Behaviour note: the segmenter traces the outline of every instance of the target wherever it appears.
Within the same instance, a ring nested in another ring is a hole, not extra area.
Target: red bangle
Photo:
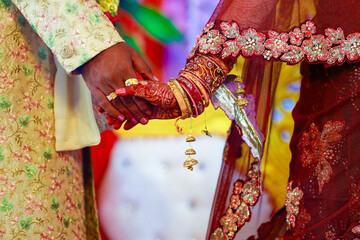
[[[208,95],[211,95],[211,89],[206,83],[204,79],[203,79],[192,71],[185,69],[184,69],[180,71],[180,74],[179,76],[184,76],[181,73],[182,72],[186,73],[192,76],[197,79],[206,90],[206,93],[207,91]]]
[[[193,107],[192,111],[195,113],[193,117],[195,117],[195,118],[204,111],[203,100],[201,94],[199,90],[193,82],[183,77],[179,77],[177,80],[187,94],[190,99],[191,99]]]

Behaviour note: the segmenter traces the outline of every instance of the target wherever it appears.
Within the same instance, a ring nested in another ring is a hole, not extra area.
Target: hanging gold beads
[[[236,106],[240,106],[241,108],[245,106],[247,106],[248,102],[246,99],[241,97],[241,95],[245,93],[245,90],[241,87],[241,83],[243,83],[241,77],[237,76],[236,77],[233,81],[233,82],[237,84],[237,88],[234,93],[236,96],[237,94],[237,99],[235,103]]]
[[[193,142],[197,140],[191,135],[189,135],[186,140],[186,142]]]
[[[185,151],[185,155],[189,156],[188,157],[186,161],[184,163],[184,167],[185,167],[191,171],[193,170],[193,166],[199,163],[198,162],[198,161],[192,158],[191,155],[195,155],[196,153],[196,151],[192,148],[191,143],[192,142],[196,141],[195,136],[194,138],[191,134],[187,137],[186,142],[189,142],[189,148]]]
[[[192,148],[190,145],[189,150],[188,148],[185,152],[185,155],[195,155],[196,153],[197,152],[193,149]]]
[[[184,167],[185,167],[191,171],[193,171],[193,166],[199,163],[198,162],[198,161],[194,159],[189,156],[188,157],[187,159],[184,163]]]

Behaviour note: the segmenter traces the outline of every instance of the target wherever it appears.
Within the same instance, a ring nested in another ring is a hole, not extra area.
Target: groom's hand
[[[118,43],[102,52],[87,63],[79,70],[91,92],[94,102],[100,106],[111,117],[118,122],[117,127],[126,120],[134,126],[138,123],[146,124],[152,112],[150,105],[145,100],[137,98],[127,98],[117,97],[110,101],[106,97],[117,89],[125,86],[125,81],[130,78],[137,78],[135,72],[138,72],[143,78],[155,81],[154,76],[149,66],[142,58],[137,51],[125,43]]]

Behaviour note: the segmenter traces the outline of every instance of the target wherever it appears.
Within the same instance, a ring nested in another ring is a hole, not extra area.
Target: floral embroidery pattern
[[[359,225],[356,226],[351,229],[351,231],[352,233],[360,235],[360,222],[359,220]]]
[[[59,61],[64,68],[69,73],[105,49],[119,42],[123,41],[108,18],[101,9],[112,12],[108,16],[116,10],[115,5],[119,0],[111,0],[101,1],[101,7],[93,0],[79,1],[81,0],[65,1],[32,1],[30,5],[27,1],[13,0],[8,3],[14,3],[30,23],[32,27],[57,57]],[[23,59],[22,51],[15,51],[13,57]]]
[[[325,30],[325,34],[316,34],[317,29],[315,24],[311,21],[307,21],[299,27],[296,27],[288,33],[281,33],[271,30],[264,32],[259,32],[252,28],[241,30],[235,22],[226,22],[217,20],[206,25],[206,26],[200,35],[196,44],[187,59],[192,58],[197,51],[204,54],[218,54],[222,59],[233,58],[237,58],[241,53],[244,57],[261,56],[266,60],[277,59],[294,65],[304,59],[311,63],[323,62],[329,65],[338,64],[342,64],[345,60],[345,56],[348,61],[355,61],[360,59],[360,33],[352,33],[345,37],[343,31],[340,27],[336,29],[328,28]]]
[[[212,30],[199,39],[200,51],[205,54],[210,52],[212,54],[216,54],[221,51],[221,46],[225,41],[227,39],[216,30]]]
[[[292,186],[293,182],[291,181],[287,187],[287,194],[285,200],[285,205],[287,214],[286,219],[287,224],[289,228],[294,227],[295,227],[296,217],[297,216],[299,212],[299,208],[300,200],[303,196],[303,194],[302,190],[298,187],[297,187],[293,189]]]
[[[300,161],[304,167],[310,167],[313,172],[314,176],[316,176],[318,181],[319,193],[321,193],[324,184],[329,182],[330,177],[333,172],[331,164],[328,162],[334,158],[334,153],[329,144],[340,140],[342,136],[338,133],[344,128],[344,121],[329,121],[324,125],[322,133],[319,129],[313,122],[310,126],[309,131],[303,133],[298,145],[302,151],[300,155]]]
[[[84,187],[82,156],[81,150],[57,153],[55,149],[54,126],[54,72],[56,71],[53,60],[53,54],[44,42],[54,51],[63,54],[58,54],[61,63],[68,62],[64,67],[77,66],[80,55],[86,55],[91,57],[92,53],[84,52],[88,49],[101,51],[103,47],[113,44],[120,38],[94,0],[52,1],[16,1],[2,0],[0,4],[0,239],[99,239],[94,206],[90,206],[94,195],[88,194],[89,188]],[[107,34],[113,42],[106,42],[104,38],[92,39],[97,30]],[[75,24],[69,28],[68,23]],[[70,44],[63,47],[63,43]],[[88,27],[79,27],[84,24]],[[86,184],[91,188],[92,184]],[[25,19],[29,20],[30,24]]]
[[[230,199],[230,204],[227,210],[225,215],[220,219],[220,223],[221,227],[217,228],[211,236],[210,240],[229,240],[234,238],[236,233],[245,223],[245,222],[250,220],[250,206],[255,205],[260,195],[260,187],[259,178],[260,176],[259,163],[254,163],[248,173],[248,180],[244,182],[240,180],[236,181],[234,185],[233,193]]]

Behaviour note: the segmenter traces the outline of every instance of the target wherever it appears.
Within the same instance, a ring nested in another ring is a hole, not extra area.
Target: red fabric
[[[110,157],[112,150],[113,147],[118,138],[114,132],[112,131],[106,131],[101,134],[101,141],[99,145],[91,147],[92,161],[94,178],[95,192],[95,193],[98,192],[110,161]],[[101,226],[101,221],[100,223],[99,221],[101,238],[104,240],[108,239]],[[98,195],[96,195],[97,203],[99,202],[98,199]]]
[[[92,159],[93,168],[94,172],[94,181],[95,189],[96,191],[100,188],[101,182],[106,172],[108,165],[109,165],[110,157],[113,146],[118,139],[117,135],[112,131],[106,131],[102,133],[101,134],[101,141],[99,145],[91,147]]]
[[[349,236],[344,239],[352,239],[359,236],[346,231],[360,220],[360,198],[359,194],[360,172],[360,153],[357,146],[360,134],[360,124],[358,116],[360,108],[360,88],[358,84],[360,77],[355,71],[359,70],[359,64],[347,64],[341,67],[332,67],[325,69],[323,65],[313,65],[303,64],[302,71],[304,77],[302,83],[300,98],[293,112],[293,116],[295,123],[295,128],[291,142],[291,148],[293,156],[290,166],[290,177],[289,181],[293,181],[293,187],[297,186],[303,191],[304,195],[300,202],[298,218],[295,228],[288,232],[285,239],[325,239],[330,236],[339,237],[346,234]]]
[[[291,144],[293,156],[290,167],[290,179],[293,183],[292,188],[298,187],[304,194],[298,206],[300,210],[296,217],[296,226],[286,233],[285,239],[353,239],[360,236],[353,228],[359,225],[360,215],[360,153],[357,146],[360,134],[359,110],[360,106],[360,86],[359,64],[347,64],[326,69],[323,64],[317,64],[309,66],[305,63],[302,67],[303,78],[300,99],[294,111],[295,129]],[[318,27],[318,32],[324,34],[324,29],[330,27],[335,28],[340,27],[345,30],[345,35],[360,30],[360,2],[355,0],[344,1],[340,0],[244,0],[221,0],[210,20],[235,21],[242,29],[252,27],[259,31],[271,29],[278,31],[289,31],[293,26],[298,26],[306,20],[313,20]],[[243,73],[246,94],[251,94],[255,100],[255,106],[256,123],[262,133],[266,135],[270,111],[280,66],[273,62],[265,63],[262,59],[252,58],[246,61]],[[207,239],[220,224],[219,219],[226,211],[233,184],[240,175],[239,171],[234,170],[234,160],[227,158],[222,167],[212,210]],[[237,150],[242,142],[241,138],[230,135],[225,150],[233,148]],[[309,11],[312,4],[317,8],[315,16]],[[234,239],[242,239],[240,235]]]

